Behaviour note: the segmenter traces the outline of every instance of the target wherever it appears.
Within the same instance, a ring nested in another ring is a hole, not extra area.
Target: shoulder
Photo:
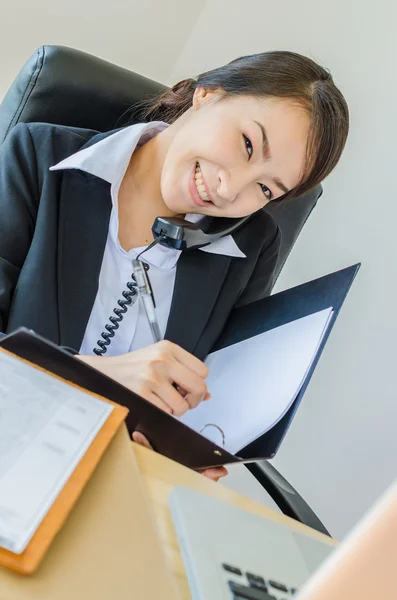
[[[51,163],[50,165],[59,160],[78,150],[93,138],[98,135],[98,131],[44,123],[21,123],[14,127],[3,143],[3,146],[11,147],[20,154],[25,155],[32,159],[32,151],[34,151],[37,163]]]
[[[233,237],[240,248],[246,255],[258,258],[259,255],[266,251],[278,254],[281,244],[281,233],[279,227],[271,215],[263,209],[256,212],[247,222],[244,226],[235,233]]]
[[[267,237],[274,238],[278,238],[280,234],[280,229],[273,217],[264,209],[262,209],[253,215],[253,218],[251,219],[253,226],[257,229],[262,232],[266,232]]]

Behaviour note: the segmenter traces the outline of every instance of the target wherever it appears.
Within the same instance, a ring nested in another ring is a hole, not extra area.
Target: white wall
[[[110,2],[99,2],[95,0],[43,0],[15,2],[7,0],[0,0],[0,100],[24,63],[38,46],[45,44],[66,45],[85,51],[163,82],[166,80],[204,4],[193,0],[114,0]]]
[[[278,289],[289,287],[362,260],[362,268],[345,304],[295,420],[275,460],[275,465],[307,499],[335,536],[341,537],[385,489],[397,474],[397,404],[396,365],[397,327],[396,306],[397,284],[397,197],[395,188],[397,121],[397,82],[396,73],[397,45],[395,34],[397,13],[395,0],[379,0],[375,4],[359,0],[288,0],[209,0],[167,82],[193,75],[244,54],[272,49],[288,49],[307,54],[327,66],[345,94],[351,109],[351,133],[342,162],[326,183],[323,197],[300,237],[278,283]],[[262,493],[242,474],[238,477],[234,470],[231,485],[258,498]]]

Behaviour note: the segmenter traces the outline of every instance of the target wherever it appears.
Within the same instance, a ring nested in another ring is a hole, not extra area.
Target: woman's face
[[[223,96],[218,92],[208,92],[202,89],[196,89],[192,108],[163,133],[171,135],[161,175],[161,193],[166,206],[176,214],[196,213],[219,217],[242,217],[254,213],[268,202],[281,196],[298,184],[305,165],[306,147],[309,128],[309,118],[306,112],[289,100],[243,96]]]

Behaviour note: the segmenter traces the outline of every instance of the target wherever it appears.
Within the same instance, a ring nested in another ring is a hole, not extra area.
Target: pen
[[[138,289],[138,296],[142,298],[143,303],[153,338],[155,343],[161,341],[161,334],[156,314],[154,296],[148,275],[143,262],[138,259],[133,259],[133,270]],[[186,399],[188,395],[186,391],[175,383],[173,385],[180,395]]]
[[[138,289],[138,296],[142,298],[143,303],[153,338],[155,343],[161,341],[161,334],[157,318],[153,293],[147,273],[143,262],[138,259],[133,259],[133,270]]]

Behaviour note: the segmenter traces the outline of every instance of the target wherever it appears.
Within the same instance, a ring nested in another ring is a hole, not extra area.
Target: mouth
[[[207,186],[204,180],[199,162],[197,161],[193,170],[189,185],[190,190],[193,201],[199,206],[203,206],[214,205],[209,195]]]

